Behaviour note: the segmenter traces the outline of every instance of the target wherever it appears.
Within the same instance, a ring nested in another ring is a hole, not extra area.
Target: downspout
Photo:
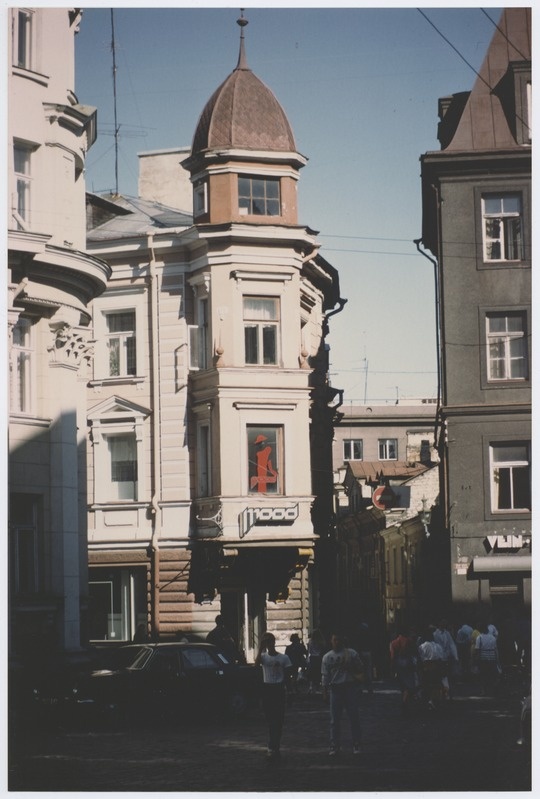
[[[153,233],[147,233],[147,246],[150,258],[149,266],[151,304],[151,335],[150,340],[152,383],[152,431],[153,453],[153,479],[151,504],[152,536],[147,552],[151,558],[151,614],[152,639],[159,640],[160,630],[160,615],[159,611],[160,589],[159,577],[160,573],[160,555],[159,542],[161,530],[161,516],[159,504],[162,490],[161,456],[160,449],[160,405],[159,382],[159,343],[158,320],[158,294],[159,290],[153,242]]]

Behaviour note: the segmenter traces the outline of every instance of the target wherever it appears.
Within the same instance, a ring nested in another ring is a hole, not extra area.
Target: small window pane
[[[245,360],[247,364],[258,364],[258,328],[255,326],[245,326]]]
[[[501,212],[502,208],[502,201],[500,197],[485,197],[484,200],[484,206],[486,214],[496,214]]]
[[[528,463],[528,447],[526,444],[520,445],[519,444],[509,445],[503,444],[505,445],[493,445],[493,450],[494,462],[498,463],[515,462]]]
[[[520,199],[518,195],[507,195],[502,198],[502,211],[505,213],[520,213]]]
[[[263,326],[263,362],[266,364],[276,364],[276,328],[273,324],[272,326]]]

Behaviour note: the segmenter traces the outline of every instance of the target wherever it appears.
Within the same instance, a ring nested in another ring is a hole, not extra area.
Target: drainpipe
[[[149,265],[151,304],[151,323],[150,342],[152,382],[152,430],[153,452],[153,480],[151,506],[152,536],[147,552],[151,558],[152,597],[151,602],[152,616],[151,623],[153,639],[158,640],[160,632],[160,616],[159,612],[160,558],[159,540],[161,531],[161,516],[159,504],[162,488],[162,484],[159,422],[160,422],[159,367],[158,303],[158,296],[159,288],[153,244],[153,234],[149,233],[147,237],[147,246],[150,258]]]

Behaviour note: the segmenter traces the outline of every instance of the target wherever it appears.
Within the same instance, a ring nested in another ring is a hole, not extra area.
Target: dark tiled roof
[[[239,65],[216,90],[206,105],[200,117],[193,140],[192,153],[196,154],[206,149],[221,148],[228,149],[237,148],[241,149],[295,152],[296,147],[292,131],[283,109],[270,89],[249,69]]]

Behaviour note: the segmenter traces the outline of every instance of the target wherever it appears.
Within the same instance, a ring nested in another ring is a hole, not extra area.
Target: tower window
[[[239,211],[241,215],[253,215],[276,216],[280,216],[280,182],[279,178],[270,178],[238,176]]]

